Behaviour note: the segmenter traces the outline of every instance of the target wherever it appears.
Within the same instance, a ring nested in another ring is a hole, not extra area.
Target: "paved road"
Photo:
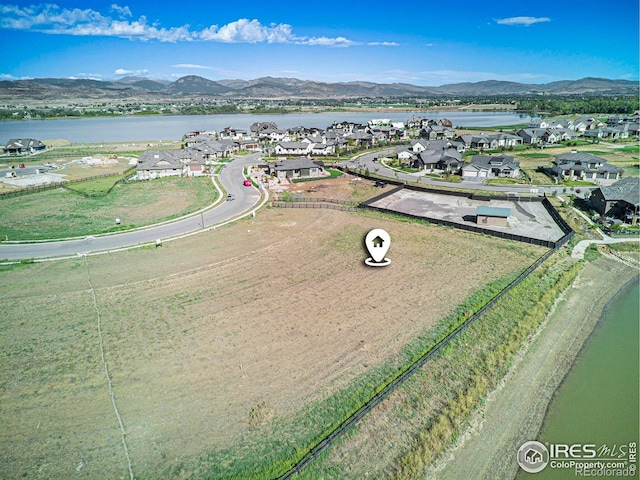
[[[252,154],[245,157],[241,157],[226,165],[219,177],[220,182],[227,192],[234,194],[236,198],[232,201],[224,201],[216,207],[200,214],[181,219],[174,222],[133,231],[78,239],[41,243],[19,244],[0,244],[0,259],[36,259],[54,257],[63,257],[109,250],[115,250],[136,245],[154,242],[159,239],[166,239],[182,235],[219,224],[248,210],[260,200],[260,194],[256,188],[243,186],[243,169],[246,165],[255,164],[259,158],[259,154]]]

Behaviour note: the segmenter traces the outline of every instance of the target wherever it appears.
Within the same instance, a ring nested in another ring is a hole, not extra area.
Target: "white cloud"
[[[164,42],[190,41],[193,36],[187,25],[179,27],[163,28],[148,24],[145,15],[133,21],[117,20],[90,9],[72,9],[62,8],[54,4],[47,4],[24,7],[12,5],[0,5],[0,29],[29,30],[50,34],[63,34],[81,36],[103,36],[120,37],[143,40],[156,40]],[[127,7],[121,7],[114,4],[111,8],[122,16],[130,16],[132,11]]]
[[[396,42],[391,42],[386,41],[382,42],[370,42],[366,44],[369,46],[386,46],[395,47],[400,46],[400,44]]]
[[[149,70],[145,69],[132,70],[119,68],[114,71],[114,74],[119,75],[145,75],[149,73]]]
[[[502,25],[507,25],[511,26],[518,25],[529,26],[538,23],[550,22],[552,20],[547,17],[539,17],[521,16],[516,17],[512,17],[500,19],[496,19],[496,23]]]
[[[173,68],[197,69],[214,70],[216,69],[214,67],[196,64],[190,64],[187,63],[183,64],[178,64],[172,65],[172,69]]]
[[[199,37],[203,40],[212,41],[217,41],[227,43],[256,43],[260,42],[275,43],[290,43],[294,42],[296,38],[292,33],[292,26],[285,24],[272,24],[269,26],[262,25],[257,19],[250,20],[243,18],[220,27],[213,25],[199,33]]]
[[[111,10],[117,12],[120,16],[125,17],[132,17],[132,13],[129,7],[127,6],[122,7],[116,4],[112,4],[111,6]]]
[[[22,7],[15,5],[0,5],[0,29],[27,30],[50,34],[60,34],[82,36],[101,36],[126,38],[144,41],[154,40],[162,42],[209,41],[225,43],[272,43],[344,47],[359,44],[345,37],[307,37],[294,34],[292,26],[287,24],[277,24],[263,25],[259,20],[243,18],[220,26],[216,25],[197,31],[192,31],[189,25],[165,28],[155,24],[149,24],[144,14],[137,19],[129,18],[133,16],[130,7],[112,4],[110,8],[118,18],[114,18],[91,9],[70,9],[61,7],[55,4],[41,4]],[[392,42],[373,42],[372,44],[393,46]]]

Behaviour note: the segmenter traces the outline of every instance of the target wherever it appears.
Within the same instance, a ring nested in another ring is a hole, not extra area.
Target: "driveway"
[[[228,202],[224,201],[217,206],[200,214],[188,216],[169,223],[160,224],[133,231],[85,237],[76,239],[38,243],[8,244],[0,244],[0,259],[16,260],[21,259],[37,259],[53,257],[63,257],[121,249],[137,245],[155,242],[159,240],[167,239],[206,229],[224,222],[249,210],[259,202],[260,194],[256,188],[243,186],[243,170],[246,165],[256,164],[260,154],[252,154],[237,159],[226,165],[219,176],[220,182],[227,192],[234,194],[237,199]]]

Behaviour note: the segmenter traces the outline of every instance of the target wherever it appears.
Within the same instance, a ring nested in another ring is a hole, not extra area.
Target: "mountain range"
[[[213,96],[225,98],[281,99],[288,98],[329,99],[361,97],[418,97],[463,96],[525,95],[541,94],[554,95],[639,95],[639,82],[588,77],[583,79],[559,81],[543,84],[527,84],[515,82],[491,80],[471,83],[460,83],[437,86],[418,86],[406,83],[396,83],[386,84],[361,81],[328,83],[292,78],[264,77],[252,80],[223,80],[215,81],[191,74],[172,82],[160,81],[142,77],[127,77],[114,81],[83,79],[40,78],[0,82],[0,97],[3,101],[20,100],[39,100],[73,98],[94,99],[120,99],[129,98],[165,100],[191,98],[195,96]]]

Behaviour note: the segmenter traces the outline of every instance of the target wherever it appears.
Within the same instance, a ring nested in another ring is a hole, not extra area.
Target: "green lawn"
[[[2,220],[0,227],[0,240],[36,240],[91,235],[147,225],[188,214],[210,204],[215,200],[217,193],[209,177],[191,178],[169,177],[146,182],[130,182],[117,185],[109,195],[87,198],[62,188],[0,200],[0,216]],[[115,226],[115,218],[121,219],[121,226]],[[113,183],[115,177],[105,177]]]
[[[103,177],[95,179],[69,184],[68,188],[85,195],[92,196],[106,195],[107,193],[116,183],[118,181],[124,177],[124,175],[113,175],[111,176]]]

